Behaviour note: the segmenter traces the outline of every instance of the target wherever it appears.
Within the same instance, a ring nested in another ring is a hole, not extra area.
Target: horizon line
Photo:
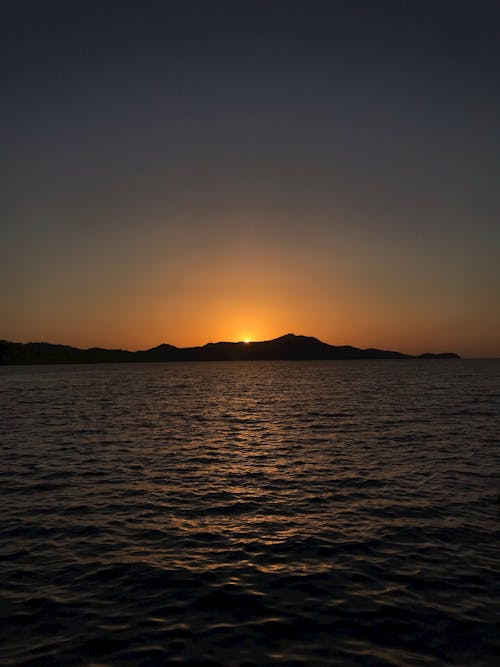
[[[436,354],[436,353],[431,353],[427,350],[421,353],[408,353],[395,349],[378,348],[373,346],[363,347],[357,347],[349,343],[341,344],[336,344],[328,343],[312,335],[298,334],[288,332],[277,337],[261,340],[244,339],[235,341],[227,340],[208,341],[202,344],[179,346],[163,341],[151,347],[134,349],[122,347],[103,347],[99,345],[93,345],[89,347],[79,347],[75,345],[67,343],[56,343],[45,340],[39,340],[17,341],[0,338],[0,342],[25,345],[31,344],[50,345],[73,348],[84,351],[98,350],[124,352],[134,353],[141,352],[148,352],[164,345],[169,346],[178,350],[182,350],[205,347],[209,345],[227,344],[236,345],[248,345],[272,342],[287,338],[300,338],[313,339],[321,343],[332,347],[343,348],[351,348],[364,351],[373,350],[388,352],[395,352],[417,357],[423,354]],[[500,359],[500,356],[479,356],[469,355],[465,356],[456,352],[451,353],[458,354],[460,358],[473,359]],[[448,350],[437,353],[438,354],[446,354],[451,352]]]

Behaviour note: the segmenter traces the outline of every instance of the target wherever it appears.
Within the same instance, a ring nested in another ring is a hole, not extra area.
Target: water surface
[[[500,361],[404,361],[199,363],[16,367],[0,367],[0,498],[1,504],[0,661],[1,665],[166,665],[174,661],[194,665],[493,665],[500,648],[494,625],[499,609],[498,506]]]

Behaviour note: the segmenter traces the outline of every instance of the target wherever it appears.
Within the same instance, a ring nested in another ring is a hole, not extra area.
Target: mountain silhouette
[[[133,352],[124,350],[99,348],[81,349],[69,346],[46,343],[18,343],[0,340],[0,364],[91,363],[157,361],[167,362],[182,361],[242,361],[275,360],[335,360],[358,359],[410,359],[459,358],[459,355],[452,353],[426,353],[416,356],[394,351],[381,350],[373,348],[363,349],[350,346],[335,346],[325,343],[314,337],[289,333],[275,339],[257,342],[226,342],[208,343],[203,346],[180,348],[167,344],[162,344],[147,350]]]

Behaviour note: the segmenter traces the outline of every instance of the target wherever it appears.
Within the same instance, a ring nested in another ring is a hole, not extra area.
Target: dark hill
[[[361,349],[350,346],[332,346],[312,337],[291,334],[287,334],[273,340],[247,343],[241,342],[227,342],[209,343],[204,346],[181,348],[166,344],[162,344],[149,350],[133,352],[122,350],[109,350],[101,348],[81,349],[63,345],[55,345],[47,343],[14,343],[0,340],[0,364],[89,363],[146,361],[236,361],[259,360],[314,360],[371,359],[458,358],[458,355],[451,353],[434,354],[426,353],[417,357],[398,352],[374,349]]]

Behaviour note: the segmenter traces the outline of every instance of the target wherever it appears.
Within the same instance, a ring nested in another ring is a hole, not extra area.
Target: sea
[[[159,666],[163,665],[234,666],[492,666],[499,663],[500,561],[500,360],[376,360],[368,361],[222,362],[24,366],[0,366],[0,664],[4,666]]]

